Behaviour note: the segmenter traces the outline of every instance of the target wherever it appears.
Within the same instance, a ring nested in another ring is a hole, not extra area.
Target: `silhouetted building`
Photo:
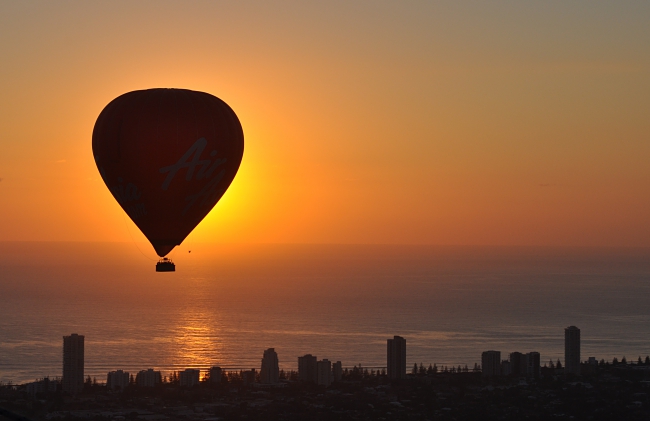
[[[261,384],[275,384],[279,382],[279,363],[277,354],[274,350],[274,348],[270,348],[265,350],[263,356],[261,364],[260,379]]]
[[[500,370],[501,370],[500,374],[504,376],[512,375],[512,371],[511,362],[507,360],[502,360],[500,366]]]
[[[341,381],[342,377],[343,370],[342,369],[342,365],[341,361],[338,361],[334,363],[332,368],[333,380],[335,382]]]
[[[320,385],[326,386],[326,387],[330,385],[332,381],[332,368],[331,363],[328,359],[324,359],[317,362],[317,384]]]
[[[211,367],[209,371],[209,375],[210,383],[217,384],[221,383],[222,375],[222,371],[221,367],[215,366]]]
[[[244,385],[251,385],[255,383],[256,377],[256,371],[253,367],[253,369],[247,371],[243,371],[242,373],[242,377]]]
[[[580,329],[575,326],[572,326],[565,328],[565,362],[564,371],[568,374],[580,374]]]
[[[156,371],[151,368],[147,370],[141,370],[136,376],[136,384],[141,387],[155,387],[156,385],[161,383],[162,379],[160,371]]]
[[[406,378],[407,367],[406,366],[406,340],[399,336],[394,336],[394,339],[387,339],[387,359],[388,377],[392,380],[402,379]]]
[[[300,381],[306,382],[317,383],[317,357],[310,354],[298,358],[298,376]]]
[[[510,362],[511,374],[515,376],[522,376],[526,374],[527,367],[524,354],[517,352],[511,352],[510,355]]]
[[[38,381],[25,384],[25,389],[27,393],[33,396],[37,394],[42,394],[55,393],[61,383],[60,380],[56,379],[51,380],[47,377],[46,377]]]
[[[116,371],[112,371],[108,373],[107,378],[107,382],[106,384],[108,389],[115,390],[124,390],[129,384],[130,377],[129,373],[122,370],[118,370]]]
[[[530,352],[525,355],[526,365],[526,375],[532,377],[538,378],[540,374],[540,363],[541,361],[539,352]]]
[[[192,387],[198,385],[200,381],[200,369],[186,369],[179,373],[179,385],[182,387]]]
[[[501,355],[500,351],[496,351],[490,350],[482,353],[481,363],[482,367],[482,376],[499,376],[501,373],[500,362],[501,364]]]
[[[519,376],[538,377],[540,372],[540,354],[537,352],[531,352],[524,354],[517,352],[512,352],[510,355],[510,370],[512,375]]]
[[[84,380],[84,336],[74,333],[69,336],[63,336],[63,372],[62,383],[64,391],[73,394],[77,394],[83,390]]]

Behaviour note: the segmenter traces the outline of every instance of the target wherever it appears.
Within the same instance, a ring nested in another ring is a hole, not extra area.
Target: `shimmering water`
[[[511,351],[540,351],[543,361],[563,359],[563,329],[571,324],[581,328],[583,357],[635,359],[650,354],[650,249],[447,248],[416,246],[215,246],[196,244],[176,251],[177,273],[154,273],[153,263],[140,254],[134,244],[0,243],[0,381],[19,383],[45,376],[61,376],[63,336],[75,332],[86,336],[86,373],[102,381],[109,370],[122,369],[133,372],[151,367],[167,371],[216,365],[235,368],[259,367],[264,348],[275,347],[283,369],[296,369],[298,356],[311,353],[321,358],[343,361],[343,365],[385,366],[386,339],[399,334],[407,339],[407,364],[473,365],[485,349],[501,350],[503,359]]]

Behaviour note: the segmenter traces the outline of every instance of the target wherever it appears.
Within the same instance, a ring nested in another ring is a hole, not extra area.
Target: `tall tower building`
[[[63,370],[62,385],[65,392],[72,394],[77,394],[83,390],[84,376],[84,336],[74,333],[69,336],[63,336]]]
[[[531,377],[538,378],[540,374],[540,366],[541,360],[539,352],[530,352],[526,354],[526,374]]]
[[[260,380],[261,384],[274,384],[279,382],[279,363],[277,354],[274,350],[274,348],[270,348],[264,351],[263,356],[261,363]]]
[[[580,329],[575,326],[572,326],[565,328],[565,373],[580,374]]]
[[[482,370],[482,375],[485,377],[493,376],[497,376],[501,375],[501,355],[500,351],[489,350],[491,351],[483,351],[481,360]]]
[[[394,380],[406,378],[406,340],[399,336],[394,336],[394,339],[387,339],[387,366],[389,379]]]
[[[298,372],[299,380],[306,382],[317,383],[318,378],[317,377],[317,357],[310,354],[298,358]]]

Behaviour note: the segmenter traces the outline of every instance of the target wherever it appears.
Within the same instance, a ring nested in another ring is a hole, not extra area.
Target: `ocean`
[[[225,245],[195,244],[180,247],[171,255],[177,265],[176,273],[156,273],[149,245],[130,243],[30,243],[0,242],[0,382],[25,383],[45,376],[56,377],[62,373],[62,336],[74,333],[85,335],[85,373],[103,383],[108,371],[122,369],[133,373],[150,367],[166,372],[188,368],[205,369],[215,365],[232,369],[259,368],[264,348],[275,348],[283,370],[297,369],[297,358],[308,353],[350,366],[379,367],[386,366],[386,340],[398,334],[407,340],[407,365],[474,366],[484,350],[499,350],[504,360],[510,352],[540,352],[542,363],[563,358],[564,328],[573,324],[581,329],[583,358],[635,360],[650,354],[650,249],[390,246],[386,245]]]

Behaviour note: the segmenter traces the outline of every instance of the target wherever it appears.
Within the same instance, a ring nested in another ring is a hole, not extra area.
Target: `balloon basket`
[[[162,258],[157,262],[156,267],[156,272],[175,272],[175,265],[170,259],[166,258]]]

